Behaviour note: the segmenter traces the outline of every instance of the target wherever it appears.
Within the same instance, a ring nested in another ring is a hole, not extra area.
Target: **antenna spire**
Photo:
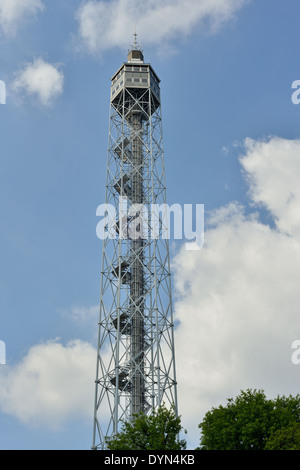
[[[135,31],[133,35],[134,37],[134,41],[132,45],[130,46],[132,50],[139,51],[141,50],[140,45],[139,47],[138,41],[137,39],[138,35],[136,31],[136,25],[135,27]]]
[[[137,36],[138,36],[136,31],[136,27],[135,25],[134,40],[134,48],[137,49],[138,47]]]
[[[133,35],[134,36],[134,40],[133,44],[130,45],[130,49],[128,51],[128,62],[142,62],[144,61],[143,52],[140,47],[137,40],[137,35],[136,28],[135,26],[135,31]]]

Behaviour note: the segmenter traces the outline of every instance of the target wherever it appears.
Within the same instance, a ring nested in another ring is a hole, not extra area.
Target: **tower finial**
[[[131,50],[140,51],[141,51],[141,49],[138,43],[138,40],[137,39],[138,35],[136,31],[136,25],[135,27],[135,31],[133,35],[134,37],[134,41],[132,45],[130,46]]]
[[[134,40],[133,44],[130,45],[130,49],[128,49],[128,62],[137,61],[142,61],[142,63],[144,59],[143,55],[143,52],[141,48],[138,43],[137,38],[138,35],[136,31],[136,25],[135,27],[135,31],[133,35],[134,36]]]
[[[134,47],[136,51],[138,47],[137,36],[138,36],[136,31],[136,27],[135,25],[134,40]]]

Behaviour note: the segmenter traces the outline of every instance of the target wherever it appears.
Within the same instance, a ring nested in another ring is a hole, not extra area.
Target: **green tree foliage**
[[[296,423],[291,424],[291,425],[278,430],[272,433],[265,446],[265,450],[300,450],[300,424]]]
[[[200,443],[200,450],[277,450],[286,449],[289,445],[294,450],[300,450],[300,441],[299,437],[300,427],[300,396],[278,397],[272,400],[268,400],[262,390],[248,390],[242,392],[235,400],[231,398],[228,401],[227,406],[221,406],[214,408],[206,414],[202,422],[199,426],[202,433]]]
[[[182,431],[181,418],[176,416],[174,409],[169,410],[162,406],[148,416],[143,413],[136,414],[131,422],[125,421],[120,432],[111,438],[106,439],[107,450],[180,450],[186,448],[186,440],[180,440],[178,436],[180,431]]]

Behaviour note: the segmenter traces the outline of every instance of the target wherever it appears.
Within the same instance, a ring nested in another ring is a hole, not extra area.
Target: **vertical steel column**
[[[143,265],[143,241],[139,235],[138,239],[131,239],[131,271],[130,294],[132,314],[131,331],[131,366],[132,370],[131,377],[131,416],[134,414],[144,410],[144,394],[145,390],[144,381],[144,312],[143,289],[144,280]],[[143,165],[142,142],[142,114],[138,111],[133,111],[131,118],[132,134],[132,167],[131,190],[131,203],[137,205],[143,204]],[[138,229],[135,234],[138,235]]]

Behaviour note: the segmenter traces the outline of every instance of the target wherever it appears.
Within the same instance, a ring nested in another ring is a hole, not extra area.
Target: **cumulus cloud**
[[[86,324],[90,323],[92,320],[93,324],[96,324],[98,316],[99,316],[99,307],[98,305],[94,306],[86,306],[80,305],[82,306],[73,306],[70,310],[66,310],[62,311],[62,314],[67,317],[75,321],[76,322],[78,322]]]
[[[36,14],[44,9],[44,3],[40,0],[0,0],[0,26],[2,30],[5,34],[14,34],[22,22],[32,16],[36,16]]]
[[[58,65],[45,62],[43,59],[39,58],[30,63],[26,64],[25,68],[18,72],[16,78],[12,85],[12,91],[30,96],[35,96],[43,106],[50,106],[54,102],[56,98],[62,94],[64,82],[64,76]]]
[[[290,141],[274,137],[270,140],[264,141],[255,141],[251,139],[247,139],[245,143],[247,149],[247,153],[241,160],[242,165],[246,173],[250,188],[251,197],[254,202],[267,208],[273,216],[275,222],[279,230],[292,235],[300,232],[300,213],[299,209],[300,197],[300,187],[299,183],[300,167],[299,149],[300,145],[300,140],[296,140]]]
[[[52,341],[34,346],[30,349],[25,357],[15,366],[7,366],[0,370],[1,377],[0,386],[0,407],[3,412],[11,414],[26,424],[33,426],[43,425],[56,430],[68,420],[92,418],[94,395],[94,386],[96,351],[89,343],[78,340],[74,340],[65,346],[57,341]]]
[[[248,0],[153,0],[145,2],[137,2],[133,0],[113,0],[109,2],[89,0],[82,5],[77,12],[77,19],[79,23],[79,37],[84,46],[92,53],[104,51],[113,47],[126,47],[135,27],[140,35],[143,45],[159,45],[165,48],[166,43],[185,36],[208,24],[211,30],[216,30],[225,22],[229,20]]]
[[[299,220],[300,195],[298,178],[299,170],[300,141],[293,141],[275,137],[260,141],[246,139],[244,153],[240,160],[242,168],[249,183],[252,208],[251,213],[238,203],[232,203],[215,211],[206,218],[205,247],[199,252],[180,251],[174,260],[175,288],[177,295],[175,303],[175,314],[180,323],[176,333],[177,365],[180,405],[180,410],[195,445],[200,442],[197,427],[205,412],[239,393],[242,388],[262,388],[270,395],[299,393],[299,370],[291,363],[292,341],[299,338],[300,272],[300,247]],[[260,206],[268,210],[276,223],[273,227],[261,222],[259,214]]]

